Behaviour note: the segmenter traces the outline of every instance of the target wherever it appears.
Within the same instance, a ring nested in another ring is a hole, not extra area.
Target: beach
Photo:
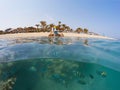
[[[51,33],[45,32],[38,32],[40,33],[36,32],[38,33],[20,33],[10,34],[6,34],[0,35],[0,39],[12,39],[21,38],[34,37],[49,37],[47,36]],[[63,33],[64,35],[64,37],[75,37],[86,38],[90,38],[103,39],[109,39],[113,40],[115,38],[105,37],[107,36],[95,35],[84,34],[72,33]]]

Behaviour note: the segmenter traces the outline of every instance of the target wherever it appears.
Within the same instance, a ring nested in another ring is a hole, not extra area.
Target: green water
[[[120,90],[120,41],[118,40],[104,40],[80,38],[56,38],[40,37],[38,38],[24,38],[12,40],[0,40],[0,90]]]
[[[25,60],[12,62],[6,62],[0,63],[0,90],[120,90],[120,72],[107,68],[97,64],[91,63],[86,63],[72,60],[54,59],[33,59],[29,60]]]

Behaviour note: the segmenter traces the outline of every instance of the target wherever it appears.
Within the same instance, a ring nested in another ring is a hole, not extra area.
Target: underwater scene
[[[118,40],[112,40],[94,39],[69,37],[59,38],[58,37],[54,38],[42,37],[38,38],[35,38],[31,37],[33,38],[25,38],[9,39],[11,40],[5,39],[1,39],[0,42],[0,90],[120,90],[120,41]]]

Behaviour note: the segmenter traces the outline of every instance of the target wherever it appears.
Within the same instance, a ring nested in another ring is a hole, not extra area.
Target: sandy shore
[[[47,36],[51,33],[45,32],[46,33],[42,32],[38,32],[40,33],[24,33],[10,34],[0,35],[0,39],[10,39],[21,38],[34,37],[40,37],[44,36],[49,37]],[[70,33],[63,33],[65,37],[75,37],[88,38],[93,38],[106,39],[114,39],[112,38],[98,35],[92,35],[84,34]]]

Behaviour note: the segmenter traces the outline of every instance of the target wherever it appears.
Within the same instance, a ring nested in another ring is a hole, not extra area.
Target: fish
[[[89,74],[89,77],[92,79],[94,79],[94,76],[91,74]]]
[[[86,85],[87,83],[86,82],[82,80],[78,80],[77,82],[82,85]]]

